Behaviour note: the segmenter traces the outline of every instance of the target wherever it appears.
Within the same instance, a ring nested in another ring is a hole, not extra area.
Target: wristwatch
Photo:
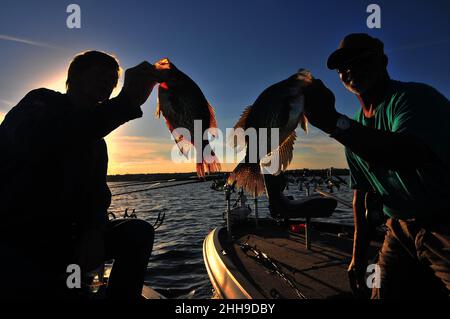
[[[337,120],[336,124],[336,128],[340,130],[348,130],[346,129],[350,128],[350,119],[346,116],[345,115],[341,115]]]
[[[345,131],[349,129],[351,125],[351,121],[350,120],[347,116],[343,115],[340,115],[337,120],[336,122],[336,126],[334,132],[329,136],[334,137]]]

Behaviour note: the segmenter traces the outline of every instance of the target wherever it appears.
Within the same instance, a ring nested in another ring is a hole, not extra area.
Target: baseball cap
[[[332,70],[341,67],[342,65],[350,63],[351,61],[359,58],[363,56],[372,54],[379,55],[384,55],[384,46],[383,42],[364,33],[354,33],[346,36],[344,38],[340,43],[338,49],[331,54],[328,59],[327,63],[327,67]]]

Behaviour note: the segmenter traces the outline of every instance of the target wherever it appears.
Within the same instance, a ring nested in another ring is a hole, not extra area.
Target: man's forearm
[[[386,132],[364,126],[356,121],[350,120],[351,127],[331,136],[349,148],[353,152],[365,160],[371,165],[382,166],[387,168],[416,167],[425,163],[435,160],[430,149],[413,136],[390,132]]]
[[[90,140],[101,139],[120,126],[128,121],[142,116],[142,112],[139,106],[130,106],[126,95],[120,94],[119,96],[92,108],[88,109],[77,110],[71,114],[67,114],[66,119],[62,124],[61,129],[63,133],[62,136],[66,142],[72,138],[76,140]]]

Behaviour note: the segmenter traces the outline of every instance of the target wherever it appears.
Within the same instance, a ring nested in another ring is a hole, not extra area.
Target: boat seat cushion
[[[272,217],[290,218],[288,219],[297,218],[304,218],[308,217],[312,218],[325,217],[330,217],[335,209],[337,205],[337,201],[333,199],[329,198],[324,198],[320,196],[312,196],[304,199],[292,200],[284,196],[280,201],[275,201],[271,202],[269,206]]]

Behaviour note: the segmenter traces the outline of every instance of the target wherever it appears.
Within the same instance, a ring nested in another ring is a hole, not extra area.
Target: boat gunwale
[[[258,291],[254,287],[235,265],[235,264],[231,259],[229,254],[224,255],[221,251],[227,251],[221,242],[219,237],[222,231],[226,231],[226,227],[216,227],[205,238],[203,245],[203,252],[204,262],[211,282],[215,290],[219,295],[220,298],[225,299],[264,299],[264,296]],[[226,274],[223,279],[224,282],[227,278],[231,279],[233,286],[228,289],[223,289],[221,284],[218,282],[219,280],[212,269],[211,261],[219,264],[220,270]],[[230,292],[234,294],[230,297]],[[213,255],[209,254],[213,251]],[[227,294],[226,290],[230,291]]]

